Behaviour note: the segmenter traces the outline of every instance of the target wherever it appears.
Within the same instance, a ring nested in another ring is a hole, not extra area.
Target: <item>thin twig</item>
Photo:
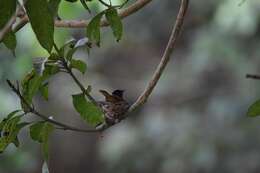
[[[84,95],[87,96],[88,99],[94,104],[99,107],[98,103],[96,101],[89,93],[83,85],[77,78],[72,71],[70,67],[69,67],[67,62],[61,54],[59,49],[57,45],[55,44],[54,43],[54,47],[56,51],[59,55],[61,59],[63,68],[65,71],[65,72],[69,74],[81,90]]]
[[[183,24],[184,18],[188,7],[189,1],[190,0],[181,0],[181,3],[180,7],[175,24],[174,26],[170,37],[168,43],[161,60],[157,67],[157,68],[147,86],[143,92],[138,98],[134,104],[130,107],[129,112],[133,111],[133,110],[142,105],[145,103],[155,87],[159,80],[164,70],[170,59],[172,53],[176,45],[176,43],[177,39],[180,34],[181,28]]]
[[[111,2],[110,0],[110,5],[105,2],[102,0],[98,0],[100,3],[107,7],[111,7]]]
[[[247,74],[246,77],[246,78],[257,79],[255,80],[260,80],[260,75],[251,74]]]
[[[84,95],[86,95],[89,100],[94,104],[99,107],[98,103],[96,101],[88,92],[85,88],[77,78],[72,71],[67,65],[67,63],[65,67],[68,73],[72,78],[81,90],[82,91]]]
[[[44,115],[39,112],[27,102],[25,98],[22,95],[18,89],[12,84],[10,80],[6,80],[9,86],[13,91],[28,108],[28,110],[29,112],[34,114],[38,116],[39,117],[44,120],[60,127],[64,130],[67,130],[81,132],[89,132],[87,133],[94,132],[98,132],[101,130],[93,129],[82,129],[65,124],[54,120],[45,115]]]

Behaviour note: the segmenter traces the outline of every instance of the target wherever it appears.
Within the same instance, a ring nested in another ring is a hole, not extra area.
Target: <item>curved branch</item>
[[[122,19],[136,12],[153,0],[137,0],[137,1],[128,7],[124,9],[119,12],[119,15]],[[55,21],[55,25],[56,27],[73,28],[83,28],[87,26],[89,22],[89,20],[57,20]],[[26,24],[27,24],[29,20],[27,15],[20,20],[14,28],[14,31],[18,31],[20,29]],[[105,19],[103,19],[100,24],[102,27],[107,26],[109,25],[108,21]]]
[[[148,98],[151,94],[153,90],[158,82],[164,70],[170,59],[172,53],[176,45],[176,43],[177,39],[180,34],[181,28],[182,27],[185,15],[188,8],[189,0],[181,0],[181,3],[180,7],[175,24],[170,37],[168,43],[161,60],[157,67],[157,68],[147,86],[143,92],[138,98],[134,104],[130,107],[129,112],[133,111],[133,110],[142,105],[146,102]]]

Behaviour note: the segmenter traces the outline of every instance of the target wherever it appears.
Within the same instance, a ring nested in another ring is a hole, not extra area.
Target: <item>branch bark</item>
[[[181,28],[182,27],[185,15],[188,8],[189,0],[181,0],[181,4],[180,7],[175,24],[172,31],[166,48],[160,62],[157,67],[157,68],[147,86],[144,90],[143,92],[138,98],[134,104],[130,107],[129,112],[133,111],[134,110],[138,107],[144,104],[147,100],[148,99],[159,80],[164,70],[170,59],[172,53],[176,45],[177,39],[180,34]]]

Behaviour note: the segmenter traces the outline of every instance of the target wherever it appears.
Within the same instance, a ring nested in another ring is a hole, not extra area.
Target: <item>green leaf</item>
[[[58,66],[56,64],[54,65],[46,65],[44,71],[43,72],[42,79],[43,81],[58,73],[60,71]]]
[[[16,47],[17,43],[15,34],[13,34],[15,33],[11,31],[7,33],[3,39],[3,42],[7,48],[13,51],[13,54]]]
[[[16,116],[7,120],[4,125],[2,129],[3,137],[0,138],[0,153],[3,152],[10,143],[14,143],[17,147],[19,144],[18,138],[17,136],[19,132],[22,128],[28,124],[29,123],[19,123],[20,119],[21,119],[22,115],[18,116]]]
[[[105,12],[100,12],[102,13],[97,14],[90,22],[87,27],[86,34],[87,37],[89,38],[90,42],[95,42],[99,47],[100,45],[100,22],[102,17],[104,13]]]
[[[30,135],[32,139],[40,143],[42,143],[48,140],[48,138],[50,134],[54,129],[53,125],[49,124],[51,123],[45,122],[38,122],[30,126]]]
[[[48,89],[48,83],[46,83],[40,87],[40,92],[44,99],[47,100],[48,100],[48,92],[49,94]]]
[[[255,117],[260,115],[260,100],[258,100],[250,106],[247,113],[247,116],[251,117]]]
[[[114,8],[108,8],[110,9],[106,10],[105,14],[106,18],[108,21],[115,37],[118,42],[121,39],[123,31],[123,26],[121,20],[121,19],[118,14],[117,10]]]
[[[42,47],[44,48],[50,53],[52,49],[54,42],[54,38],[53,40],[54,34],[54,18],[49,8],[47,0],[27,0],[25,7],[27,11],[28,16],[33,30],[36,35],[37,38]]]
[[[73,3],[78,1],[76,0],[66,0],[64,1],[72,2]]]
[[[48,60],[55,61],[55,62],[59,60],[60,60],[60,58],[58,54],[56,53],[51,53],[49,57],[48,56]]]
[[[56,17],[58,13],[59,3],[60,5],[61,0],[50,0],[48,6],[49,4],[50,11],[51,11],[53,16]]]
[[[72,95],[73,99],[73,103],[74,107],[84,120],[90,124],[94,126],[95,126],[100,123],[104,121],[103,114],[99,107],[98,107],[92,103],[87,101],[85,98],[84,94],[81,93],[81,94]]]
[[[47,161],[49,156],[48,149],[49,147],[48,142],[49,136],[54,129],[53,125],[47,122],[38,122],[30,126],[30,135],[32,139],[40,143],[41,143],[42,150],[45,161]]]
[[[16,8],[16,0],[0,0],[0,30],[6,25],[12,16],[15,12]],[[12,32],[8,32],[3,39],[4,40],[0,40],[0,42],[3,41],[3,42],[7,48],[12,50],[13,52],[16,46],[16,38],[14,33]]]
[[[23,95],[26,100],[29,104],[32,102],[32,99],[36,94],[39,90],[40,87],[42,83],[42,77],[39,75],[34,73],[33,77],[31,78],[27,81],[25,86],[23,86]]]
[[[14,111],[13,111],[7,115],[7,117],[2,120],[0,124],[0,133],[1,133],[5,125],[9,119],[10,119],[17,114],[17,113],[23,111],[21,110],[16,110]],[[1,134],[0,136],[1,138]]]
[[[80,0],[81,3],[86,10],[90,13],[91,13],[91,11],[86,3],[86,1],[84,0]]]
[[[14,13],[16,9],[16,0],[0,0],[0,30],[5,26]]]
[[[70,67],[73,68],[77,69],[78,70],[82,73],[84,74],[86,71],[87,66],[86,66],[85,62],[84,62],[80,60],[78,60],[72,59],[71,62]]]
[[[34,70],[30,72],[32,73],[27,74],[23,80],[22,81],[22,94],[28,104],[31,104],[33,98],[36,94],[38,92],[43,80],[43,76],[42,78],[40,75],[36,74]],[[27,104],[25,103],[21,100],[21,107],[22,107],[24,112],[28,112],[30,111]]]
[[[14,111],[13,111],[7,115],[7,119],[10,119],[11,118],[19,112],[23,111],[21,110],[16,110]]]

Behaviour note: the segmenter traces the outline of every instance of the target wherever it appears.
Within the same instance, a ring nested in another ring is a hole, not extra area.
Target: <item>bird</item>
[[[104,114],[105,122],[110,125],[112,125],[119,122],[121,119],[122,121],[123,116],[127,111],[129,109],[130,105],[124,98],[123,96],[124,92],[124,90],[117,90],[119,89],[112,91],[112,94],[111,94],[104,90],[100,90],[100,93],[105,97],[105,101],[102,101],[98,102],[98,103],[102,110]]]

